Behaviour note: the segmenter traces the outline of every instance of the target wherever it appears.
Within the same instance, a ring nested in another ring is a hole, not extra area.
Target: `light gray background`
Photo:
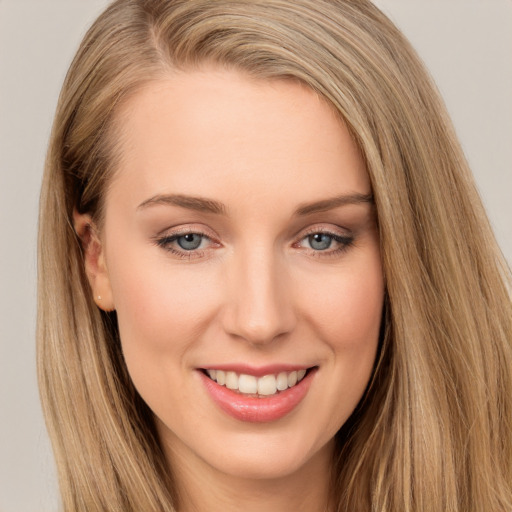
[[[41,415],[36,384],[34,337],[36,309],[35,300],[37,203],[45,150],[59,90],[67,67],[86,28],[106,4],[107,0],[0,0],[0,512],[56,511],[58,507],[54,465]],[[472,168],[498,238],[508,260],[512,262],[512,33],[512,0],[375,0],[378,5],[399,25],[415,46],[431,71],[445,99]]]

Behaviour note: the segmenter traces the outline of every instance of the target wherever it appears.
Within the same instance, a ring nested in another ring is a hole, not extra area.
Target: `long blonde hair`
[[[512,510],[512,314],[509,271],[496,244],[464,158],[443,105],[413,49],[392,24],[369,0],[117,0],[99,17],[85,37],[67,75],[57,109],[41,193],[39,249],[38,367],[42,400],[58,466],[64,511],[174,511],[177,493],[156,436],[151,414],[132,386],[121,354],[115,314],[100,312],[93,302],[85,272],[80,244],[72,224],[72,211],[88,212],[101,221],[103,198],[118,159],[116,111],[146,83],[165,77],[176,68],[191,69],[207,61],[231,67],[258,78],[297,79],[323,96],[344,119],[366,160],[378,214],[382,260],[386,281],[386,305],[380,354],[367,394],[337,436],[337,452],[333,467],[333,493],[338,511],[468,512]]]

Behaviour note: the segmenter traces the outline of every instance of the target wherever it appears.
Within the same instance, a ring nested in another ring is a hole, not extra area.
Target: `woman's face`
[[[357,145],[326,103],[312,91],[292,81],[256,81],[233,71],[209,69],[179,73],[139,91],[124,107],[120,115],[122,161],[108,191],[100,257],[92,288],[103,297],[104,308],[116,308],[125,361],[137,390],[154,413],[161,440],[170,458],[229,474],[251,478],[284,477],[331,453],[333,436],[351,414],[367,386],[376,354],[383,301],[383,280],[376,223],[369,179]]]

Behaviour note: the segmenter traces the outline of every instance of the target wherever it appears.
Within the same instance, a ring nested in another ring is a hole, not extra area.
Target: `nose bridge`
[[[232,265],[228,270],[228,278],[230,292],[225,317],[225,330],[231,334],[244,339],[248,342],[255,345],[263,345],[272,341],[277,337],[290,331],[293,327],[295,321],[292,302],[287,284],[287,275],[274,248],[262,245],[258,246],[253,245],[240,250],[233,256]]]

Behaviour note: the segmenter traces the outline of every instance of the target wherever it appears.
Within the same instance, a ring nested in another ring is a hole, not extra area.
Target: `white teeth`
[[[216,370],[216,379],[217,383],[221,385],[225,385],[225,379],[226,375],[224,371],[220,370]]]
[[[239,381],[238,376],[235,372],[229,371],[227,372],[226,373],[225,380],[225,384],[228,389],[238,389],[239,385]]]
[[[286,390],[288,387],[288,375],[286,372],[282,372],[278,374],[277,379],[277,389],[281,391]]]
[[[241,393],[254,394],[258,392],[258,382],[256,377],[249,375],[241,374],[239,378],[239,386],[238,388]]]
[[[267,375],[258,379],[258,394],[267,396],[275,394],[277,390],[276,379],[274,375]]]
[[[294,386],[303,379],[306,374],[306,370],[302,369],[298,371],[286,372],[281,372],[276,375],[269,374],[258,378],[254,376],[245,374],[238,374],[233,371],[228,371],[209,369],[206,372],[211,379],[231,390],[237,390],[241,393],[248,394],[257,394],[261,396],[270,396]]]

